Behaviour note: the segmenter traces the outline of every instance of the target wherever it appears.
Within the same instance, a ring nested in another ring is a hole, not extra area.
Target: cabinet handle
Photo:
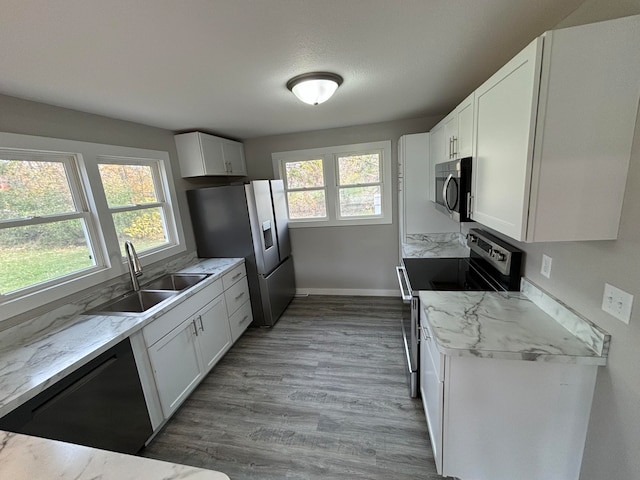
[[[193,327],[195,336],[199,336],[198,331],[195,319],[193,319],[192,322],[191,321]]]
[[[238,272],[237,274],[232,277],[232,281],[233,281],[241,277],[243,274],[242,272]]]
[[[453,139],[454,138],[450,137],[449,142],[449,154],[448,156],[450,160],[452,157],[452,143]]]
[[[198,318],[200,322],[201,331],[204,331],[204,327],[202,318],[200,315]]]
[[[458,154],[457,147],[458,149],[458,138],[454,136],[453,139],[453,157],[455,158]]]
[[[238,322],[238,325],[241,325],[242,324],[250,318],[248,317],[250,316],[246,315]]]
[[[245,295],[245,292],[244,291],[242,292],[237,296],[233,299],[236,301],[238,300]]]

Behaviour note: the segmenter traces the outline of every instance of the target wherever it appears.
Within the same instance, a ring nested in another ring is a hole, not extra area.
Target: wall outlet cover
[[[627,324],[629,324],[634,296],[612,285],[605,283],[604,293],[603,297],[602,310],[617,318]]]
[[[544,254],[543,255],[542,257],[541,274],[547,278],[551,278],[550,277],[552,262],[552,258]]]

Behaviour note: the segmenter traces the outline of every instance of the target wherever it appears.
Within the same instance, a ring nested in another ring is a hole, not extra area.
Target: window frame
[[[53,287],[63,281],[71,281],[99,271],[107,266],[104,249],[100,248],[101,238],[95,216],[91,212],[85,186],[82,181],[80,173],[80,160],[77,154],[61,152],[48,152],[0,147],[0,157],[6,154],[15,160],[28,161],[37,161],[63,164],[71,197],[75,208],[74,212],[39,215],[17,219],[7,220],[0,220],[0,227],[3,229],[24,227],[36,225],[52,224],[69,220],[80,220],[84,222],[85,235],[87,246],[93,257],[94,265],[84,269],[75,271],[60,277],[56,277],[6,294],[0,293],[0,305],[7,299],[32,294]]]
[[[162,184],[162,190],[167,207],[165,220],[172,225],[166,229],[173,232],[173,242],[141,252],[139,256],[143,266],[163,261],[186,251],[185,238],[178,207],[178,199],[172,174],[169,152],[53,138],[24,135],[0,132],[0,150],[20,151],[24,154],[65,155],[75,158],[74,174],[80,187],[84,192],[87,210],[86,215],[91,218],[92,230],[89,234],[92,241],[90,248],[95,256],[96,265],[92,268],[61,277],[0,296],[0,323],[15,316],[56,301],[111,280],[128,273],[128,267],[120,248],[98,168],[99,159],[118,159],[122,161],[135,161],[144,160],[157,162]]]
[[[289,162],[322,159],[325,184],[325,199],[327,211],[327,218],[301,219],[289,219],[289,228],[342,226],[371,225],[389,224],[393,223],[392,186],[392,152],[390,139],[383,141],[344,145],[272,153],[272,161],[275,178],[283,180],[287,202],[287,215],[289,211],[288,196],[289,191],[285,171],[285,164]],[[381,215],[355,216],[341,216],[339,195],[340,191],[344,186],[338,184],[339,175],[338,162],[338,157],[380,153]]]
[[[99,155],[97,159],[98,172],[100,176],[100,181],[102,186],[102,178],[99,172],[99,166],[104,164],[111,165],[122,165],[149,166],[151,169],[156,201],[147,203],[122,206],[110,207],[107,201],[107,208],[110,213],[111,222],[113,222],[113,214],[131,211],[138,211],[156,208],[161,208],[163,215],[164,230],[167,238],[167,242],[163,244],[149,249],[143,250],[138,249],[136,253],[142,258],[152,254],[177,245],[179,236],[176,226],[175,216],[168,197],[168,181],[162,161],[157,159],[124,157],[120,156],[113,156]]]

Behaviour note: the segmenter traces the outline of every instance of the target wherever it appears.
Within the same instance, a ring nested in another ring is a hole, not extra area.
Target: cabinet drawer
[[[171,331],[186,319],[222,293],[222,281],[219,279],[197,293],[189,297],[161,316],[143,328],[143,334],[147,347],[151,346]]]
[[[243,278],[225,291],[225,298],[227,307],[227,311],[229,316],[233,315],[239,308],[242,305],[249,299],[248,283],[246,277]]]
[[[252,321],[251,301],[246,301],[233,315],[229,317],[229,322],[231,330],[232,338],[234,344],[244,332],[249,325]]]
[[[246,271],[244,263],[243,263],[230,271],[223,275],[222,280],[224,290],[228,289],[237,282],[243,277],[246,276]]]

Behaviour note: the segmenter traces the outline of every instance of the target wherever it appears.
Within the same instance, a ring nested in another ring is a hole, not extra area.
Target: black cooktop
[[[404,258],[403,260],[411,290],[415,292],[422,290],[457,291],[469,290],[484,291],[516,291],[520,289],[521,268],[523,252],[515,247],[488,233],[477,229],[471,229],[468,236],[467,243],[470,248],[470,256],[462,258]]]

